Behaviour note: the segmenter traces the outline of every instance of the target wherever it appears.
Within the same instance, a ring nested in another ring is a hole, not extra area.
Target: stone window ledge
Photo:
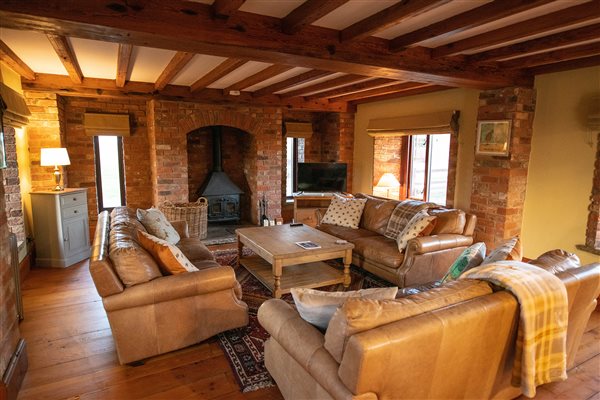
[[[582,245],[576,245],[576,248],[580,250],[588,252],[596,255],[600,255],[600,249],[598,248],[594,248],[586,245],[580,244]]]

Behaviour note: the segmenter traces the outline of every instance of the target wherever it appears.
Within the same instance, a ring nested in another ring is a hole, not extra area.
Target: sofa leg
[[[145,365],[145,361],[143,360],[139,360],[127,364],[127,365],[132,367],[136,367],[140,366]]]

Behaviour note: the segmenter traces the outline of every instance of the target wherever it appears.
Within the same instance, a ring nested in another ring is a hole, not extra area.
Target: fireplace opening
[[[216,125],[199,129],[190,133],[187,138],[188,164],[188,184],[191,202],[202,196],[208,200],[209,237],[212,225],[234,225],[241,224],[250,219],[249,206],[250,191],[246,175],[249,167],[249,158],[248,153],[252,143],[252,137],[244,131],[226,126]]]

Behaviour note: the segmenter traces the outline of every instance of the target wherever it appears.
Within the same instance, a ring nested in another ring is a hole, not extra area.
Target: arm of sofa
[[[456,234],[441,234],[439,235],[418,237],[411,240],[408,243],[406,251],[406,255],[413,254],[423,254],[457,247],[470,246],[473,242],[473,237]]]
[[[189,229],[187,221],[183,220],[179,221],[172,221],[171,224],[180,236],[182,238],[189,238]]]
[[[118,294],[103,298],[104,306],[107,312],[153,304],[194,296],[231,289],[234,293],[238,285],[233,268],[226,266],[222,266],[198,271],[161,277],[148,282],[130,287]]]
[[[324,336],[320,331],[300,317],[297,311],[284,301],[279,299],[270,299],[263,303],[258,311],[258,319],[260,323],[271,335],[271,340],[275,340],[282,348],[328,392],[335,398],[353,398],[347,387],[343,384],[338,376],[339,365],[324,347]],[[364,398],[375,398],[375,396],[366,396]],[[265,357],[276,356],[265,354]]]

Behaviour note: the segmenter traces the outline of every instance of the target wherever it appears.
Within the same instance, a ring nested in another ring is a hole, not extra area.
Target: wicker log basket
[[[184,220],[188,222],[189,236],[192,237],[197,237],[204,240],[207,236],[207,216],[208,202],[206,198],[200,197],[196,202],[188,203],[173,203],[169,201],[166,201],[159,207],[169,221],[180,221]]]

